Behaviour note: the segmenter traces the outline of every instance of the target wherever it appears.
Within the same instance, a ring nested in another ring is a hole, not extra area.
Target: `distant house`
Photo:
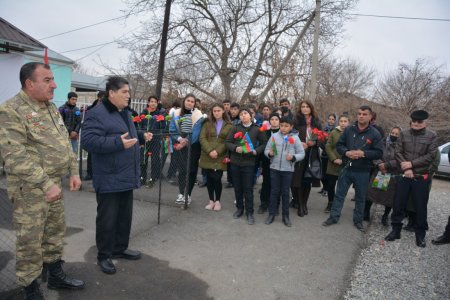
[[[46,46],[2,18],[0,18],[0,78],[3,78],[0,82],[0,104],[15,95],[20,90],[19,73],[21,66],[25,63],[34,61],[39,62],[44,62],[44,50]],[[48,52],[49,63],[55,78],[57,88],[55,91],[53,102],[58,106],[62,105],[66,100],[67,94],[71,90],[72,68],[74,61],[56,52],[49,49]]]

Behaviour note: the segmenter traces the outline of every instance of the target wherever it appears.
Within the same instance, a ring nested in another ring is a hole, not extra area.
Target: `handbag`
[[[317,155],[317,159],[312,161],[311,159],[312,151],[313,150],[309,151],[309,155],[308,164],[304,174],[305,179],[306,178],[318,179],[322,179],[323,174],[322,169],[322,164],[321,160],[320,155]]]

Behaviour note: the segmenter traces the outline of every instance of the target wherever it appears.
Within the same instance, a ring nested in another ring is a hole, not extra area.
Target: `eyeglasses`
[[[410,121],[413,123],[417,123],[420,124],[424,122],[424,120],[414,120]]]

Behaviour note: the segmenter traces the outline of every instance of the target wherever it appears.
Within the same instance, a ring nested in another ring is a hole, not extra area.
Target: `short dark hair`
[[[42,63],[38,62],[30,62],[25,64],[21,67],[19,77],[20,77],[20,81],[22,88],[25,88],[25,83],[27,79],[33,79],[34,72],[38,66],[41,66],[46,69],[50,70],[50,66],[47,64]]]
[[[286,103],[286,101],[289,105],[290,103],[290,102],[287,98],[283,98],[279,100],[280,106],[282,103]]]
[[[284,116],[280,118],[280,124],[283,123],[288,123],[289,125],[293,125],[293,119],[287,116]]]
[[[225,99],[221,102],[224,104],[227,103],[231,103],[231,100],[229,99]]]
[[[126,85],[129,85],[129,83],[125,78],[118,76],[111,76],[107,79],[106,86],[106,93],[109,97],[109,91],[117,91]]]
[[[373,113],[371,107],[367,105],[363,105],[361,106],[357,109],[362,110],[368,110],[371,114]]]
[[[99,91],[97,94],[97,98],[103,98],[105,96],[105,92],[103,91]]]
[[[268,110],[272,110],[272,107],[268,104],[263,104],[261,108],[265,108],[266,107],[270,109]]]
[[[69,92],[67,96],[68,100],[69,99],[73,97],[78,98],[78,95],[74,92]]]
[[[240,107],[240,106],[237,102],[233,102],[232,104],[231,102],[230,108],[231,108],[235,107],[239,109]]]
[[[152,99],[156,99],[158,103],[160,100],[156,95],[151,95],[147,98],[147,102],[148,102]]]

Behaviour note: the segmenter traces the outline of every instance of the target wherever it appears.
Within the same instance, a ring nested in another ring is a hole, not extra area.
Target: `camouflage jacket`
[[[60,177],[70,172],[70,175],[78,175],[78,164],[67,137],[68,133],[61,116],[53,103],[47,101],[42,108],[22,90],[18,94],[0,106],[0,151],[5,163],[5,168],[7,175],[8,190],[18,186],[24,186],[41,189],[45,192],[55,183],[51,179]]]

